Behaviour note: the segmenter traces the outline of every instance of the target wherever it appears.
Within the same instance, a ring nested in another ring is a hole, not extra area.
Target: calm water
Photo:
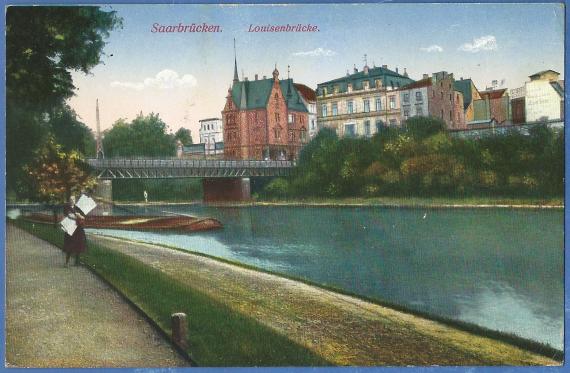
[[[216,232],[189,234],[135,232],[112,230],[91,231],[170,245],[237,261],[344,289],[359,294],[507,332],[563,348],[563,211],[492,209],[428,209],[279,207],[214,208],[197,205],[129,208],[132,213],[161,213],[165,211],[219,218],[226,228]],[[127,211],[116,209],[117,214]]]

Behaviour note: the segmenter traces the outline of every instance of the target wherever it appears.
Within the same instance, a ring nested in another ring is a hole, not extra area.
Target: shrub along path
[[[560,363],[502,342],[468,333],[445,325],[357,299],[273,275],[243,268],[204,257],[154,245],[132,242],[106,237],[90,235],[89,240],[94,243],[125,254],[146,264],[226,305],[239,313],[248,315],[307,348],[333,364],[344,365],[560,365]]]
[[[131,307],[115,292],[84,267],[63,267],[64,258],[60,249],[10,224],[6,224],[6,365],[16,367],[162,367],[184,366],[188,365],[158,333]]]

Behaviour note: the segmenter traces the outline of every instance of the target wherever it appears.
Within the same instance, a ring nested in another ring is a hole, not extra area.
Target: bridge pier
[[[250,178],[204,178],[202,182],[203,184],[203,201],[207,203],[210,202],[224,202],[247,201],[251,199]]]

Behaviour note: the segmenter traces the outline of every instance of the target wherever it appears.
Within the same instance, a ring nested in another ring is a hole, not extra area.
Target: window
[[[370,128],[370,121],[368,120],[367,119],[364,123],[364,128],[365,136],[369,136],[371,135]]]
[[[450,92],[449,97],[450,102],[452,102],[452,95]]]
[[[382,107],[381,103],[381,99],[380,97],[376,97],[375,101],[376,111],[381,111],[381,107]]]
[[[451,122],[452,118],[452,111],[450,111],[449,114],[449,119]]]
[[[390,96],[389,101],[390,109],[395,109],[396,107],[396,100],[395,96]]]
[[[293,131],[290,131],[289,134],[289,139],[290,141],[294,141],[295,140],[295,136]]]
[[[409,110],[404,110],[404,118],[407,119],[409,118],[409,114],[410,114]]]
[[[369,89],[369,83],[368,81],[364,81],[363,84],[364,89],[367,90]]]
[[[307,141],[306,130],[304,129],[302,129],[300,133],[300,138],[301,142],[305,143]]]
[[[364,99],[363,101],[364,107],[364,111],[365,113],[370,112],[370,103],[369,99]]]
[[[311,129],[315,130],[313,129],[315,129],[315,121],[313,118],[311,121]]]
[[[353,101],[351,100],[352,101],[347,101],[347,112],[348,114],[352,114],[354,112],[353,107]]]
[[[383,122],[381,120],[377,120],[375,124],[376,128],[376,133],[380,133],[382,130],[382,129],[384,126]]]
[[[322,117],[326,117],[327,115],[327,106],[326,104],[322,104],[321,108],[322,112]]]
[[[409,93],[404,93],[403,95],[403,99],[405,103],[409,103],[410,100]]]
[[[290,124],[294,123],[294,116],[293,114],[289,114],[288,117],[288,123]]]
[[[355,137],[356,135],[356,133],[355,124],[346,124],[344,130],[345,137]]]
[[[332,102],[332,115],[334,116],[338,115],[338,105],[335,101],[333,104]]]
[[[442,108],[441,113],[441,119],[445,118],[444,117],[444,112]]]
[[[347,88],[348,92],[352,92],[352,84],[350,83],[348,83]]]
[[[340,86],[336,85],[334,87],[334,91],[335,95],[337,93],[339,93],[339,87]]]
[[[278,129],[274,129],[274,134],[276,139],[280,139],[280,131]]]
[[[422,101],[422,93],[421,91],[417,91],[416,94],[416,101]]]

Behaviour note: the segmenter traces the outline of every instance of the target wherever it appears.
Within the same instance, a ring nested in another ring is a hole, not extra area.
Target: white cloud
[[[310,51],[300,52],[293,53],[294,56],[307,56],[314,57],[323,56],[328,57],[336,55],[336,52],[332,50],[328,49],[324,49],[320,47]]]
[[[175,71],[168,69],[164,69],[158,73],[153,77],[146,78],[141,82],[126,82],[114,81],[110,83],[111,87],[116,87],[128,89],[141,90],[148,88],[156,88],[162,90],[166,90],[178,88],[189,88],[197,86],[197,80],[193,75],[187,74],[181,76]]]
[[[459,46],[458,50],[467,52],[476,53],[480,51],[491,50],[497,50],[497,44],[495,36],[491,35],[482,36],[474,39],[472,43],[465,43]]]
[[[441,46],[437,45],[434,44],[427,47],[420,47],[420,50],[426,52],[430,53],[435,52],[443,52],[443,48]]]

